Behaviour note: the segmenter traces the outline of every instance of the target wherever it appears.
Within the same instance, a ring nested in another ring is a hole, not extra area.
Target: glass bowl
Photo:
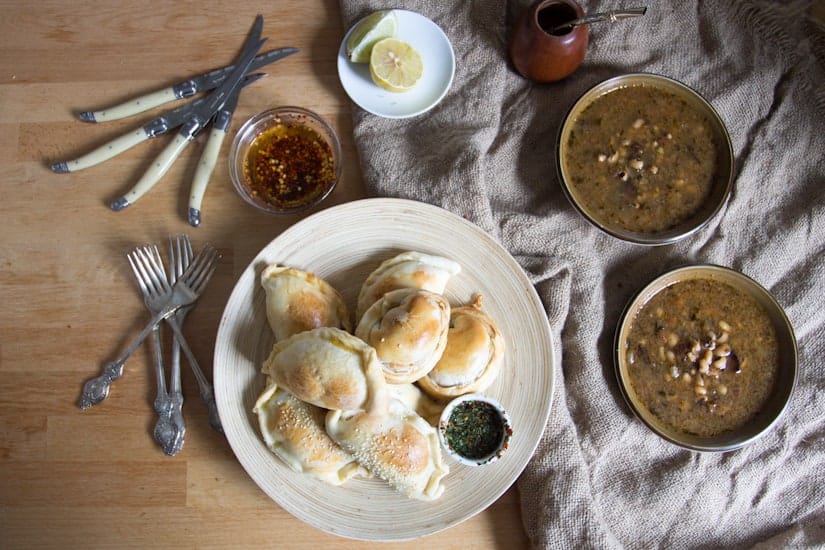
[[[305,210],[319,203],[330,194],[340,178],[341,168],[341,147],[337,136],[332,128],[317,114],[304,108],[289,106],[266,110],[255,115],[245,122],[236,135],[231,146],[229,158],[230,177],[237,192],[245,201],[259,210],[272,214],[289,214]]]
[[[455,398],[447,403],[440,416],[437,430],[440,443],[449,456],[458,463],[470,466],[480,466],[497,461],[508,447],[513,433],[511,421],[506,411],[498,401],[489,396],[479,393],[470,393]],[[478,428],[489,424],[494,430],[478,432]],[[479,445],[469,444],[472,440],[481,441]]]

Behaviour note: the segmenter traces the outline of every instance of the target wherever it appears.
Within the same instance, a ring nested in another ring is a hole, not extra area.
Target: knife
[[[147,94],[101,111],[79,113],[80,120],[90,122],[105,122],[123,118],[137,114],[171,101],[191,97],[197,93],[211,90],[220,85],[234,68],[234,64],[223,68],[214,70],[186,80],[167,88]],[[253,71],[300,51],[296,48],[289,47],[275,50],[256,56],[248,70]]]
[[[190,191],[188,214],[188,222],[194,227],[199,226],[201,221],[201,203],[211,175],[217,162],[221,146],[230,125],[240,94],[239,88],[230,97],[220,109],[214,118],[211,132],[203,151],[194,175]],[[260,73],[248,75],[247,79],[256,80],[266,75]]]
[[[237,62],[234,68],[219,87],[211,92],[203,101],[194,107],[184,121],[181,128],[172,141],[161,153],[154,162],[129,192],[112,202],[110,206],[114,211],[119,211],[131,205],[148,191],[164,175],[186,146],[210,120],[236,89],[240,87],[245,74],[266,39],[260,39],[263,23],[263,17],[258,15]]]
[[[205,103],[209,97],[204,97],[159,116],[130,133],[121,136],[76,159],[52,164],[50,169],[56,173],[65,173],[74,172],[94,166],[119,154],[149,139],[165,134],[170,130],[182,125],[192,111]],[[241,83],[242,87],[258,79],[249,79],[245,78]]]

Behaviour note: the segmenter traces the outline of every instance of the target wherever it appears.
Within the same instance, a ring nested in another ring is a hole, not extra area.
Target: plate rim
[[[367,198],[336,205],[313,214],[291,226],[275,237],[263,247],[240,273],[223,310],[217,334],[214,356],[214,378],[216,399],[219,413],[227,413],[234,403],[224,401],[223,386],[226,373],[217,367],[223,359],[224,348],[233,344],[231,336],[232,327],[227,325],[231,309],[242,296],[246,296],[242,282],[256,272],[256,267],[271,248],[276,247],[278,242],[288,242],[292,235],[328,217],[337,217],[349,209],[375,208],[384,210],[407,209],[429,212],[461,225],[491,246],[499,249],[501,259],[511,268],[515,268],[515,275],[528,290],[528,298],[533,314],[540,312],[541,327],[536,329],[547,346],[541,353],[546,380],[542,386],[547,388],[546,394],[542,394],[545,404],[542,413],[536,419],[539,429],[520,457],[514,473],[490,494],[477,509],[462,513],[457,517],[446,521],[429,520],[415,532],[400,534],[385,529],[377,536],[331,526],[304,515],[299,505],[269,492],[258,478],[259,472],[250,469],[254,464],[251,458],[238,453],[242,440],[235,441],[236,434],[227,430],[226,437],[235,457],[255,484],[278,506],[300,520],[322,531],[348,539],[375,541],[404,541],[430,535],[457,525],[485,510],[513,486],[535,454],[548,421],[558,382],[555,369],[560,361],[560,342],[553,333],[545,310],[537,291],[524,270],[511,254],[491,236],[477,225],[441,207],[415,200],[392,198]],[[262,440],[256,442],[269,454]],[[451,463],[451,468],[459,467]]]

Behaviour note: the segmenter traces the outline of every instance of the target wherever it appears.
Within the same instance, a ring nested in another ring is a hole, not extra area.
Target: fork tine
[[[188,235],[184,234],[184,242],[186,251],[187,263],[190,262],[193,256],[193,251],[192,247],[191,242]]]
[[[169,251],[170,267],[169,280],[170,284],[175,284],[179,277],[179,263],[176,257],[176,242],[170,235],[169,240]]]
[[[163,276],[161,278],[163,282],[168,282],[164,263],[158,248],[156,244],[152,244],[151,249],[154,262],[158,268],[158,274]]]
[[[200,294],[206,286],[211,278],[216,268],[214,261],[208,268],[207,272],[202,275],[194,285],[193,283],[192,290],[197,293]]]
[[[154,294],[162,292],[162,288],[158,279],[158,276],[152,263],[149,250],[144,247],[136,250],[139,265],[142,269],[141,272],[144,276],[150,291]]]
[[[189,265],[191,256],[187,255],[186,247],[188,243],[188,237],[179,235],[176,240],[177,246],[177,260],[178,278],[180,278]]]
[[[167,291],[171,290],[171,286],[169,285],[162,261],[158,261],[160,255],[157,247],[153,245],[153,248],[148,247],[144,247],[144,251],[146,255],[146,260],[149,264],[149,270],[153,281],[160,291]]]
[[[134,252],[134,257],[138,272],[138,277],[145,289],[145,293],[148,295],[154,295],[160,293],[156,283],[154,275],[148,265],[145,256],[145,251],[138,247]]]
[[[145,282],[144,277],[141,271],[142,266],[138,267],[130,252],[127,256],[128,261],[139,284],[141,291],[144,295],[144,296],[148,294],[149,290]]]
[[[212,247],[208,252],[208,256],[206,262],[203,267],[192,279],[190,285],[193,289],[198,288],[202,288],[204,282],[204,278],[208,276],[207,273],[210,268],[214,268],[214,261],[218,252]]]
[[[203,275],[206,271],[214,268],[214,262],[218,251],[208,243],[193,260],[189,267],[184,273],[181,279],[185,284],[194,290],[194,288],[202,289]]]
[[[174,249],[173,253],[174,261],[174,272],[172,276],[175,281],[179,280],[182,274],[182,267],[180,259],[181,255],[180,237],[176,236],[174,240]]]

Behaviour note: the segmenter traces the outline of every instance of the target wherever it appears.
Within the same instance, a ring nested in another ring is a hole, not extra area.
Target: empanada
[[[377,398],[387,392],[381,364],[374,349],[363,341],[341,329],[325,327],[299,333],[273,345],[272,351],[262,367],[263,373],[269,375],[274,383],[288,391],[300,400],[327,409],[359,410],[371,408]]]
[[[332,485],[341,485],[347,480],[357,475],[368,475],[367,471],[357,462],[353,456],[345,451],[328,436],[325,429],[325,418],[328,411],[302,401],[272,383],[260,395],[253,410],[257,414],[261,433],[268,448],[293,470],[300,473],[305,473]]]
[[[359,411],[329,411],[326,420],[327,434],[344,449],[353,454],[360,463],[375,476],[385,480],[398,491],[411,498],[422,500],[432,500],[437,498],[445,491],[441,479],[449,472],[449,468],[443,461],[436,430],[416,413],[396,399],[390,399],[385,415]]]
[[[451,305],[442,295],[424,290],[405,288],[386,293],[367,310],[356,327],[355,335],[374,347],[382,364],[387,382],[395,384],[410,383],[424,376],[438,361],[446,347]]]
[[[441,414],[444,408],[444,404],[437,401],[424,392],[415,384],[411,383],[405,384],[387,384],[388,392],[389,397],[399,400],[406,405],[409,409],[413,410],[433,426],[437,426]]]
[[[351,332],[351,323],[348,310],[339,292],[323,279],[312,273],[293,268],[273,264],[265,268],[261,274],[260,282],[266,293],[266,311],[267,319],[277,341],[283,340],[297,333],[321,327],[337,327]]]
[[[388,292],[401,288],[414,288],[426,290],[439,294],[443,293],[450,277],[460,272],[461,268],[460,264],[450,259],[438,256],[409,251],[400,254],[384,261],[369,275],[363,284],[358,296],[356,308],[356,322],[360,319],[366,310],[382,296]]]
[[[489,387],[499,372],[503,363],[505,344],[504,339],[492,319],[481,308],[481,299],[479,295],[473,305],[452,309],[446,347],[435,367],[418,381],[418,385],[428,393],[437,398],[449,398],[467,393],[483,391]]]

